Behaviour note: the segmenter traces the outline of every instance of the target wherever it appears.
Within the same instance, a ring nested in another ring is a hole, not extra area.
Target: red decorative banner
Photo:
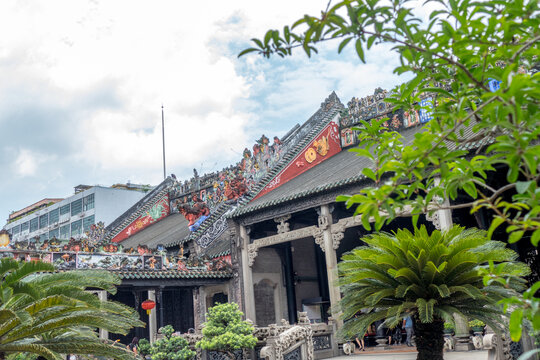
[[[277,188],[292,179],[333,156],[341,151],[340,137],[338,127],[336,123],[332,122],[324,128],[314,140],[279,173],[264,187],[254,199],[258,198]]]
[[[169,215],[170,210],[168,196],[167,194],[158,201],[150,209],[140,216],[119,233],[112,239],[112,242],[120,242],[131,236],[152,224]]]

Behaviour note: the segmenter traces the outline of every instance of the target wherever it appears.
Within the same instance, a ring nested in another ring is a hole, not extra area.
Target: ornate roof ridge
[[[325,191],[331,190],[337,188],[341,186],[345,186],[357,183],[361,183],[369,179],[363,175],[356,175],[351,177],[327,184],[306,190],[278,199],[262,203],[250,208],[245,207],[237,211],[233,214],[235,218],[236,217],[247,214],[252,212],[298,199],[315,194]]]
[[[292,149],[281,160],[257,185],[238,202],[239,207],[232,212],[229,217],[235,217],[243,213],[243,209],[247,206],[252,199],[257,196],[259,192],[263,190],[266,185],[286,167],[304,148],[308,144],[317,136],[323,128],[331,122],[337,111],[342,110],[344,107],[335,93],[333,91],[328,98],[321,105],[321,107],[306,123],[310,121],[317,115],[324,111],[325,105],[330,103],[330,99],[335,101],[331,103],[331,107],[325,111],[326,113],[322,121],[309,132],[307,136],[303,139]]]
[[[210,215],[207,219],[205,219],[197,230],[189,235],[182,239],[178,240],[165,244],[167,246],[172,246],[181,245],[191,240],[195,240],[204,234],[212,225],[214,223],[234,205],[230,204],[224,202],[219,205]]]
[[[168,176],[165,180],[141,199],[119,216],[105,228],[106,234],[103,240],[109,241],[144,212],[154,205],[153,199],[164,195],[169,192],[169,187],[173,181]]]

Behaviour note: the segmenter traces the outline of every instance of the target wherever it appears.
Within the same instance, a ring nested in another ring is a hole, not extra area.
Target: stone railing
[[[280,324],[272,324],[266,327],[255,327],[254,334],[258,340],[257,344],[254,350],[244,350],[235,352],[236,360],[248,359],[257,360],[314,360],[336,356],[339,352],[335,338],[335,325],[331,317],[328,324],[322,323],[310,324],[309,320],[306,313],[298,312],[298,318],[299,320],[297,324],[291,325],[283,319]],[[190,348],[196,352],[196,360],[225,360],[223,353],[211,351],[204,351],[195,347],[195,345],[202,337],[200,329],[195,333],[187,333],[180,335],[187,340]]]
[[[264,359],[273,360],[311,360],[331,357],[338,354],[337,341],[335,341],[335,325],[331,317],[328,324],[322,323],[310,324],[309,320],[306,313],[298,312],[298,323],[295,325],[290,325],[287,321],[282,320],[280,325],[273,324],[267,327],[256,328],[255,334],[259,341],[254,356],[256,360]]]
[[[260,351],[260,357],[269,360],[314,360],[313,341],[313,331],[309,325],[295,325],[280,333],[272,331],[271,336],[267,338],[266,345]]]

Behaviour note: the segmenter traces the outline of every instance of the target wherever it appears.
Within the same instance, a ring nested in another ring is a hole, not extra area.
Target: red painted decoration
[[[254,199],[261,197],[292,179],[333,156],[341,151],[339,131],[337,124],[333,122],[326,126],[310,144],[306,146],[300,154],[295,158],[261,190]]]
[[[148,315],[150,315],[151,310],[155,307],[156,303],[154,301],[150,300],[146,300],[142,302],[141,307],[145,310],[146,310]]]
[[[158,201],[148,210],[131,223],[113,238],[111,242],[120,242],[140,231],[152,224],[160,220],[169,215],[170,209],[168,195],[165,195]]]

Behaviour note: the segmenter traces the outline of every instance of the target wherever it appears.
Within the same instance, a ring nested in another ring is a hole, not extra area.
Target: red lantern
[[[147,314],[150,315],[151,311],[155,306],[156,304],[154,301],[150,300],[146,300],[142,302],[141,306],[145,311],[146,309]]]

